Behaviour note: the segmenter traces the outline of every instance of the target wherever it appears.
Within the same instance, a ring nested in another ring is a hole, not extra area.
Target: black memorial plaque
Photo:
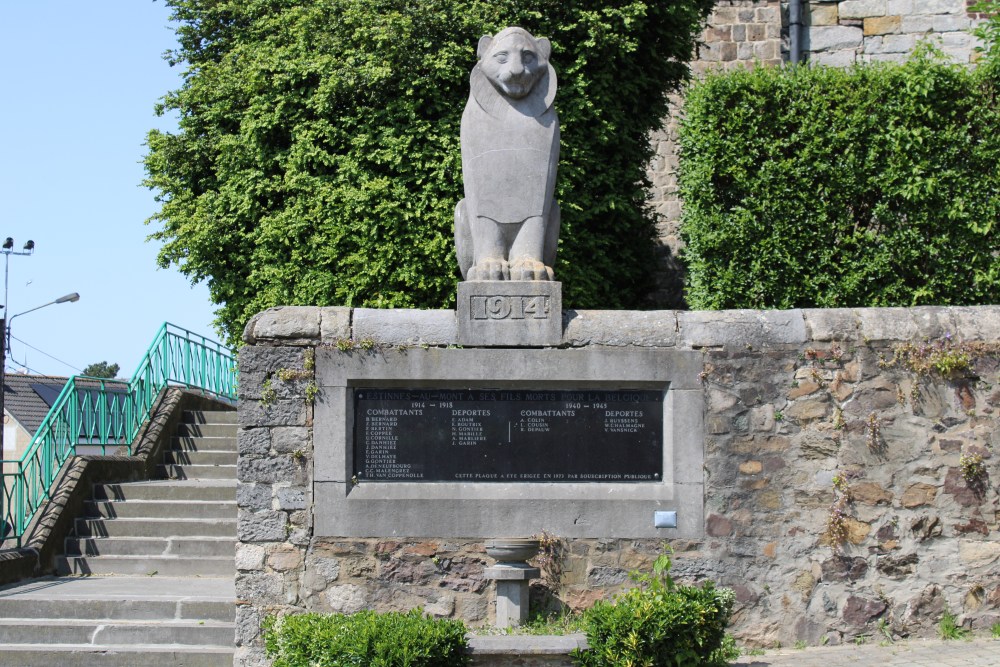
[[[532,390],[478,389],[474,390],[354,388],[354,461],[358,480],[389,481],[558,482],[659,482],[662,470],[663,392],[644,390]]]

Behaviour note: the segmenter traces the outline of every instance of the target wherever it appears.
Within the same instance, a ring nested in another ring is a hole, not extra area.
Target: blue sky
[[[179,86],[181,70],[169,67],[161,55],[175,43],[168,10],[162,1],[142,0],[20,0],[0,3],[0,68],[3,92],[0,96],[0,238],[13,237],[18,251],[29,238],[37,243],[33,257],[9,257],[9,315],[15,315],[74,291],[81,294],[80,302],[50,306],[14,319],[7,371],[20,368],[20,361],[38,373],[69,375],[97,360],[120,364],[123,377],[131,375],[160,325],[166,321],[217,339],[212,325],[213,308],[205,285],[192,286],[175,268],[158,269],[155,260],[159,244],[144,240],[153,229],[143,223],[157,208],[152,192],[142,187],[145,132],[154,127],[170,130],[176,125],[172,118],[156,118],[153,109],[159,97]]]

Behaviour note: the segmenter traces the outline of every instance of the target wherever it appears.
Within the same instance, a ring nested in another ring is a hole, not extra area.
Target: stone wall
[[[979,629],[1000,621],[1000,543],[998,539],[1000,412],[1000,307],[692,312],[569,311],[565,316],[563,347],[667,348],[700,354],[704,432],[704,538],[666,539],[675,553],[674,576],[691,582],[710,578],[737,591],[738,604],[732,629],[744,645],[839,643],[867,635],[877,642],[882,629],[897,635],[930,636],[943,611],[952,611],[965,624]],[[240,356],[237,664],[264,664],[258,628],[266,615],[306,610],[337,611],[408,609],[422,604],[428,612],[481,625],[491,622],[492,590],[482,571],[490,564],[479,538],[317,538],[313,533],[313,410],[316,348],[328,355],[378,355],[389,347],[452,346],[458,333],[454,313],[305,307],[266,310],[248,325]],[[581,609],[627,585],[630,570],[648,570],[663,544],[659,539],[568,538],[553,534],[534,594],[540,604]],[[979,473],[961,463],[982,460]]]
[[[882,61],[903,61],[920,39],[931,36],[945,54],[960,63],[974,62],[976,41],[968,31],[983,17],[966,11],[974,0],[803,0],[802,52],[812,63],[839,67]],[[703,45],[692,65],[693,74],[699,76],[710,70],[729,70],[740,67],[779,65],[789,59],[788,3],[775,0],[720,0],[710,17],[701,38]],[[652,183],[650,202],[659,215],[660,271],[658,288],[651,300],[660,307],[683,307],[683,272],[676,255],[682,246],[679,231],[681,203],[677,195],[677,170],[676,121],[682,107],[681,96],[673,96],[673,112],[664,122],[664,128],[652,137],[657,154],[650,166],[649,177]]]

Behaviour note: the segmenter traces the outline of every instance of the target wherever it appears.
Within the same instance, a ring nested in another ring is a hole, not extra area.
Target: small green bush
[[[922,45],[904,64],[878,64],[845,70],[822,67],[759,68],[709,76],[688,91],[680,137],[680,174],[689,306],[699,309],[949,305],[1000,303],[1000,112],[995,85],[986,68],[971,69],[945,62],[929,45]]]
[[[324,615],[314,613],[270,618],[265,625],[265,649],[276,667],[463,667],[471,663],[466,653],[466,626],[460,621],[426,618],[418,608],[407,613],[379,614],[368,610],[351,615],[338,614]]]
[[[670,558],[662,554],[657,560],[652,575],[632,574],[638,586],[619,594],[612,603],[599,601],[583,615],[590,650],[574,652],[574,658],[581,667],[621,667],[630,665],[648,667],[695,667],[700,666],[723,667],[739,656],[739,652],[725,631],[732,610],[734,595],[730,589],[716,589],[710,581],[702,587],[677,586],[669,576]]]

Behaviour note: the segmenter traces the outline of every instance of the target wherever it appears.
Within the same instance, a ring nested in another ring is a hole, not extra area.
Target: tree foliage
[[[882,306],[999,303],[1000,299],[1000,115],[994,83],[984,68],[973,70],[944,62],[925,44],[904,64],[881,64],[845,70],[819,67],[767,68],[711,76],[688,91],[681,137],[681,192],[684,202],[682,233],[687,245],[684,256],[688,271],[688,302],[693,309]]]
[[[666,93],[684,79],[700,24],[713,4],[712,0],[639,1],[635,0],[287,0],[169,0],[180,44],[167,60],[185,68],[182,88],[166,95],[158,112],[179,114],[178,133],[150,132],[146,184],[156,191],[161,208],[151,221],[159,227],[151,236],[161,242],[160,266],[174,264],[194,281],[207,280],[222,329],[232,342],[252,314],[278,303],[388,307],[443,307],[452,303],[458,274],[452,239],[453,207],[462,196],[459,126],[479,36],[516,24],[551,39],[560,85],[557,101],[563,136],[558,190],[563,222],[557,277],[564,282],[565,302],[573,307],[636,308],[650,290],[654,265],[654,215],[646,205],[646,166],[653,153],[647,137],[667,113]]]
[[[82,372],[82,375],[96,378],[115,379],[121,367],[117,363],[109,364],[106,360],[88,365]]]

